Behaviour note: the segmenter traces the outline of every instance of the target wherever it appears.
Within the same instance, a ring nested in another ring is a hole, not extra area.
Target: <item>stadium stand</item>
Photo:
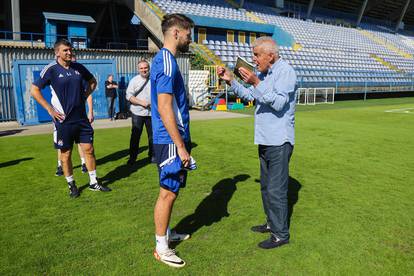
[[[165,1],[153,0],[165,13],[176,12],[203,16],[214,17],[251,22],[259,22],[254,18],[259,18],[261,22],[277,26],[292,35],[295,42],[292,46],[280,46],[280,55],[290,63],[296,69],[301,87],[329,87],[336,86],[340,92],[358,92],[363,87],[373,87],[372,90],[382,91],[386,89],[405,90],[412,90],[414,71],[414,47],[413,38],[392,33],[385,28],[381,28],[375,25],[363,24],[362,28],[353,28],[324,24],[276,15],[274,9],[252,2],[246,2],[243,9],[237,9],[227,2],[221,1],[211,1],[169,0]],[[229,67],[233,67],[237,56],[243,57],[252,62],[251,52],[249,43],[230,42],[223,40],[211,40],[205,39],[202,43]]]

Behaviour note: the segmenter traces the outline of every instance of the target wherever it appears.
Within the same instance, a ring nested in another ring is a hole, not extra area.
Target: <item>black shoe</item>
[[[63,170],[61,166],[58,166],[56,171],[55,176],[62,176],[63,174]]]
[[[82,173],[87,173],[88,171],[85,163],[81,165],[81,169]]]
[[[135,164],[136,159],[130,158],[129,158],[127,162],[127,164],[131,166]]]
[[[111,190],[111,189],[105,186],[103,186],[97,183],[96,183],[92,185],[90,183],[89,188],[90,190],[95,191],[110,192]]]
[[[69,194],[71,198],[75,198],[79,196],[80,194],[78,189],[75,183],[75,181],[71,181],[73,182],[68,183],[68,187],[69,187],[70,194]]]
[[[273,234],[271,234],[270,238],[259,243],[258,246],[263,249],[270,249],[282,246],[289,243],[289,240],[282,240]]]
[[[265,224],[261,225],[259,225],[251,227],[251,231],[255,232],[264,233],[271,232],[270,228],[266,222]]]

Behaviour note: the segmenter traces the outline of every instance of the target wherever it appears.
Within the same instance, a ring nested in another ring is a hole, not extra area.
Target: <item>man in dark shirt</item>
[[[74,181],[71,157],[73,142],[79,143],[85,155],[86,163],[90,179],[89,188],[94,191],[110,191],[110,189],[99,185],[96,173],[96,162],[94,154],[93,141],[93,130],[86,114],[85,102],[88,97],[96,87],[96,81],[92,74],[82,65],[76,62],[71,62],[72,54],[72,47],[69,41],[63,39],[56,42],[54,46],[55,55],[57,59],[45,67],[40,74],[40,78],[33,83],[31,87],[31,94],[40,105],[47,110],[54,122],[54,140],[55,148],[61,150],[61,156],[63,171],[69,186],[70,197],[79,197],[79,192]],[[49,84],[52,94],[51,103],[49,104],[42,95],[41,90]],[[84,82],[86,81],[88,85],[85,92]]]
[[[105,82],[105,94],[107,99],[108,109],[108,115],[111,120],[113,120],[115,115],[114,112],[114,102],[117,95],[116,90],[118,87],[117,83],[114,81],[113,80],[113,76],[114,75],[110,74]]]

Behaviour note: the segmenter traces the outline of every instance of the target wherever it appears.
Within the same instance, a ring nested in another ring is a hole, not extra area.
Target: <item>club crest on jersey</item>
[[[72,74],[69,72],[66,73],[67,76],[71,76]]]

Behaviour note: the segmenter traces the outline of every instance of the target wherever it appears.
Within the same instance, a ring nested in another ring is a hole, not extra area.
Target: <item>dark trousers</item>
[[[149,145],[148,154],[151,158],[153,155],[153,150],[152,131],[151,116],[139,116],[132,114],[131,115],[132,123],[132,127],[130,141],[129,155],[131,160],[136,160],[139,150],[139,145],[140,139],[143,129],[144,123],[145,125],[148,137],[148,141]]]
[[[267,218],[267,222],[273,234],[282,240],[289,240],[288,213],[288,191],[289,169],[289,162],[293,151],[293,147],[290,143],[286,143],[280,146],[269,146],[259,145],[258,149],[260,162],[260,174],[261,191],[264,210]]]
[[[106,97],[107,101],[108,113],[108,115],[110,119],[114,118],[114,105],[115,97]]]

